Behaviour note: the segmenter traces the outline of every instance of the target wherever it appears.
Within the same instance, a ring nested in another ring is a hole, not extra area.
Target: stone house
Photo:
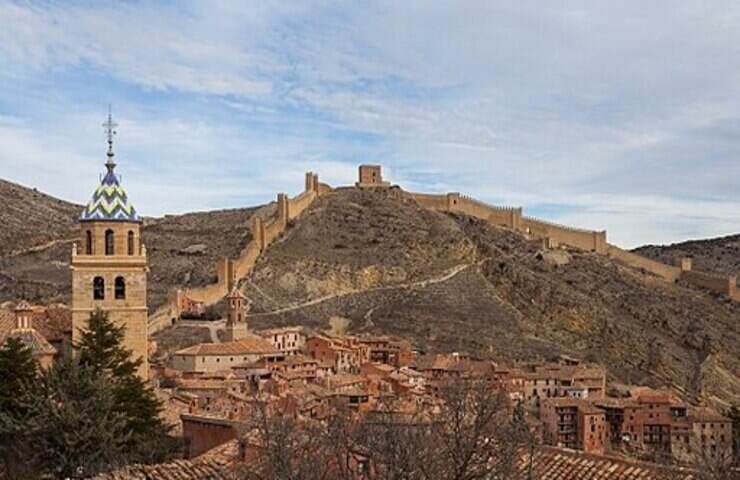
[[[195,345],[178,351],[172,356],[172,368],[183,372],[198,373],[224,371],[243,364],[256,362],[263,359],[269,362],[279,361],[285,356],[275,349],[270,342],[256,336],[251,336],[237,341],[216,344],[208,343]]]

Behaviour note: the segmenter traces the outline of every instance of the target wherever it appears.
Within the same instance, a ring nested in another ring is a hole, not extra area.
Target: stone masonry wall
[[[710,290],[714,292],[726,295],[732,298],[736,298],[737,294],[737,278],[734,276],[727,277],[710,274],[704,272],[692,271],[691,270],[682,272],[681,277],[684,280],[693,285]]]
[[[286,230],[289,221],[297,217],[310,206],[317,197],[331,191],[331,187],[318,181],[318,175],[308,171],[305,177],[305,191],[292,199],[282,193],[278,194],[277,199],[278,206],[275,216],[266,221],[259,217],[253,217],[250,223],[250,228],[253,238],[240,253],[239,257],[235,259],[222,259],[217,263],[218,282],[201,288],[189,289],[185,294],[191,299],[205,303],[206,305],[215,303],[228,294],[236,283],[241,279],[247,276],[255,264],[261,252],[281,235]],[[174,302],[169,302],[151,316],[149,322],[149,333],[152,334],[172,324],[172,320],[179,317],[179,308]]]
[[[607,254],[610,258],[634,268],[640,269],[663,278],[671,282],[676,281],[681,275],[681,269],[678,267],[671,266],[622,249],[608,243]]]
[[[602,254],[607,254],[606,237],[606,231],[593,231],[573,228],[528,217],[522,217],[522,230],[538,237],[554,239],[557,243],[566,245],[587,251],[593,251]]]
[[[605,254],[607,249],[606,231],[594,231],[577,229],[522,216],[522,209],[517,207],[502,207],[490,205],[467,196],[454,193],[439,195],[412,193],[412,197],[423,207],[437,211],[458,212],[488,221],[492,223],[543,238],[550,238],[557,243],[584,250]]]
[[[679,277],[693,285],[726,295],[740,302],[740,294],[735,277],[724,277],[706,273],[690,271],[683,272],[681,268],[658,262],[607,243],[606,231],[595,231],[579,229],[537,219],[523,216],[521,208],[503,207],[493,206],[458,193],[436,194],[411,193],[410,195],[423,207],[431,210],[447,212],[460,212],[505,227],[547,240],[549,245],[563,245],[608,256],[618,262],[660,277],[670,282],[675,282]]]

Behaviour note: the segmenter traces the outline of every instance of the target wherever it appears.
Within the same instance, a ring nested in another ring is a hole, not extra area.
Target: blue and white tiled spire
[[[130,203],[127,193],[121,185],[120,178],[114,172],[115,166],[113,148],[113,136],[117,132],[113,129],[117,126],[113,121],[109,110],[108,121],[102,125],[106,128],[108,143],[107,160],[106,164],[107,172],[100,184],[93,194],[92,198],[83,211],[80,218],[81,221],[117,221],[140,222],[141,220],[134,206]]]

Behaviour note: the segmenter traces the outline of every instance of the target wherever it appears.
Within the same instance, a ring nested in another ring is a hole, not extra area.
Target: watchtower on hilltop
[[[357,187],[365,188],[382,187],[389,187],[391,183],[383,181],[382,176],[382,167],[379,165],[360,165],[359,167]]]

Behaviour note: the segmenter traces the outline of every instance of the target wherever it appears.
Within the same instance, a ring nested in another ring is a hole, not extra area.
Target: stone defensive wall
[[[740,291],[737,287],[737,278],[733,276],[727,277],[708,273],[692,271],[690,260],[683,259],[681,267],[669,265],[625,250],[607,242],[606,231],[595,231],[575,228],[522,215],[522,208],[494,206],[458,193],[436,194],[410,193],[420,206],[432,210],[444,212],[460,212],[538,238],[544,238],[547,246],[554,247],[562,245],[607,256],[612,259],[625,265],[656,276],[671,282],[681,279],[692,285],[726,295],[735,300],[740,301]]]
[[[524,216],[521,207],[494,206],[459,193],[431,194],[408,192],[418,204],[426,209],[443,212],[459,212],[538,238],[544,239],[549,247],[566,246],[607,256],[625,265],[657,276],[671,282],[681,279],[693,285],[726,295],[740,302],[740,292],[737,287],[737,278],[692,271],[689,259],[683,259],[681,267],[671,266],[622,249],[607,242],[606,231],[595,231],[575,228]],[[235,284],[250,273],[261,253],[287,229],[289,222],[300,215],[319,197],[332,191],[332,186],[319,182],[318,175],[309,171],[305,176],[304,192],[291,199],[284,193],[277,194],[277,207],[275,213],[266,218],[256,214],[251,217],[249,226],[253,239],[245,246],[237,259],[222,259],[216,266],[218,277],[217,283],[204,287],[175,292],[174,300],[184,295],[192,300],[209,305],[217,302],[230,292]],[[180,316],[179,301],[173,300],[149,317],[149,334],[154,333],[172,324]]]
[[[698,271],[684,271],[681,275],[681,279],[693,285],[721,294],[726,295],[735,300],[740,301],[740,296],[737,287],[737,276],[732,276],[726,277]]]
[[[531,235],[538,237],[545,238],[560,244],[566,245],[586,251],[592,251],[603,255],[607,253],[606,231],[594,231],[575,228],[527,217],[522,217],[522,230]]]
[[[607,255],[611,258],[630,267],[645,271],[663,278],[668,281],[674,282],[681,277],[681,269],[678,267],[671,266],[622,249],[612,244],[608,244]]]
[[[412,197],[423,207],[434,210],[448,212],[459,212],[485,220],[497,225],[502,226],[540,238],[546,238],[553,244],[560,244],[587,251],[592,251],[602,254],[607,254],[606,232],[578,229],[523,216],[521,207],[494,206],[458,193],[452,193],[437,195],[411,193]]]
[[[253,238],[242,250],[236,259],[222,259],[216,265],[218,279],[216,283],[204,287],[188,289],[184,292],[180,291],[171,296],[172,300],[149,317],[149,334],[153,334],[173,324],[180,316],[180,306],[177,299],[185,296],[194,301],[209,305],[218,302],[231,291],[236,283],[250,273],[262,251],[282,235],[287,228],[290,221],[302,214],[319,196],[329,193],[332,189],[329,185],[319,182],[318,175],[309,171],[305,176],[305,186],[304,191],[292,199],[282,192],[277,195],[277,207],[275,213],[269,218],[265,219],[257,215],[252,216],[249,227]]]

